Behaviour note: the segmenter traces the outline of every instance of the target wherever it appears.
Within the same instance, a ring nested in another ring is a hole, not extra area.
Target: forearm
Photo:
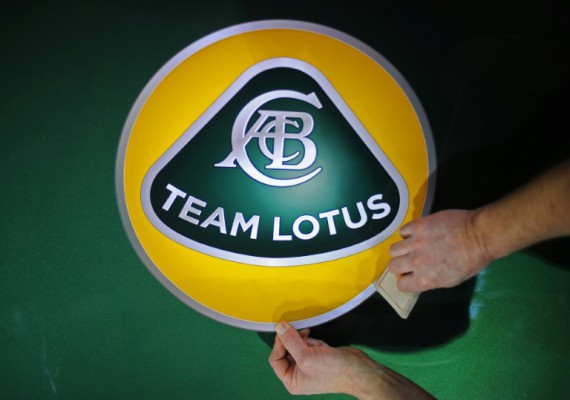
[[[370,359],[362,363],[358,376],[353,380],[354,384],[350,394],[361,400],[376,400],[380,399],[401,400],[422,400],[433,399],[435,398],[419,386],[405,377]]]
[[[502,199],[478,210],[474,213],[473,226],[480,242],[490,259],[496,259],[541,241],[560,236],[570,235],[570,162],[569,160]]]

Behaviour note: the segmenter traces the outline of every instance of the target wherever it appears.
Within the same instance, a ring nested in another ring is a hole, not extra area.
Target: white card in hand
[[[375,288],[388,302],[402,318],[406,319],[412,310],[419,296],[419,293],[412,293],[400,291],[397,286],[397,276],[387,270],[386,270],[379,279],[375,282]]]

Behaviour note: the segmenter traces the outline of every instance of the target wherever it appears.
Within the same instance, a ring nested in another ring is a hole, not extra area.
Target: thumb
[[[303,352],[308,346],[299,333],[296,329],[292,327],[289,323],[285,322],[281,322],[276,325],[276,331],[282,343],[287,350],[295,360],[298,360],[301,356]]]

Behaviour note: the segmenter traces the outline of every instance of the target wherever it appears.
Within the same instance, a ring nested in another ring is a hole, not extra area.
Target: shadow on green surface
[[[528,251],[534,256],[546,261],[554,267],[564,269],[570,271],[570,238],[559,238],[542,243],[531,247]]]
[[[311,329],[311,336],[323,340],[333,346],[360,345],[385,351],[396,351],[400,352],[413,351],[441,345],[465,333],[469,325],[469,308],[476,280],[473,278],[454,288],[429,291],[421,295],[414,309],[408,319],[401,319],[382,297],[375,294],[354,310],[334,320]],[[269,345],[273,345],[274,333],[259,333],[260,338]]]

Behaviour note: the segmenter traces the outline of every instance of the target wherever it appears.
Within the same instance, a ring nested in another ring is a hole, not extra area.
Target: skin
[[[422,292],[430,289],[454,286],[475,275],[496,259],[500,258],[531,245],[551,238],[570,235],[570,162],[569,160],[502,199],[476,210],[447,210],[411,222],[401,228],[400,233],[402,240],[392,245],[390,249],[391,260],[388,265],[389,270],[399,276],[398,285],[400,290],[410,292]]]
[[[293,328],[290,324],[282,322],[276,326],[277,335],[274,346],[269,358],[269,362],[275,373],[291,394],[299,394],[345,393],[353,396],[361,400],[376,399],[434,399],[431,395],[409,380],[373,360],[360,350],[350,347],[330,347],[325,342],[309,337],[307,330],[299,332]]]

